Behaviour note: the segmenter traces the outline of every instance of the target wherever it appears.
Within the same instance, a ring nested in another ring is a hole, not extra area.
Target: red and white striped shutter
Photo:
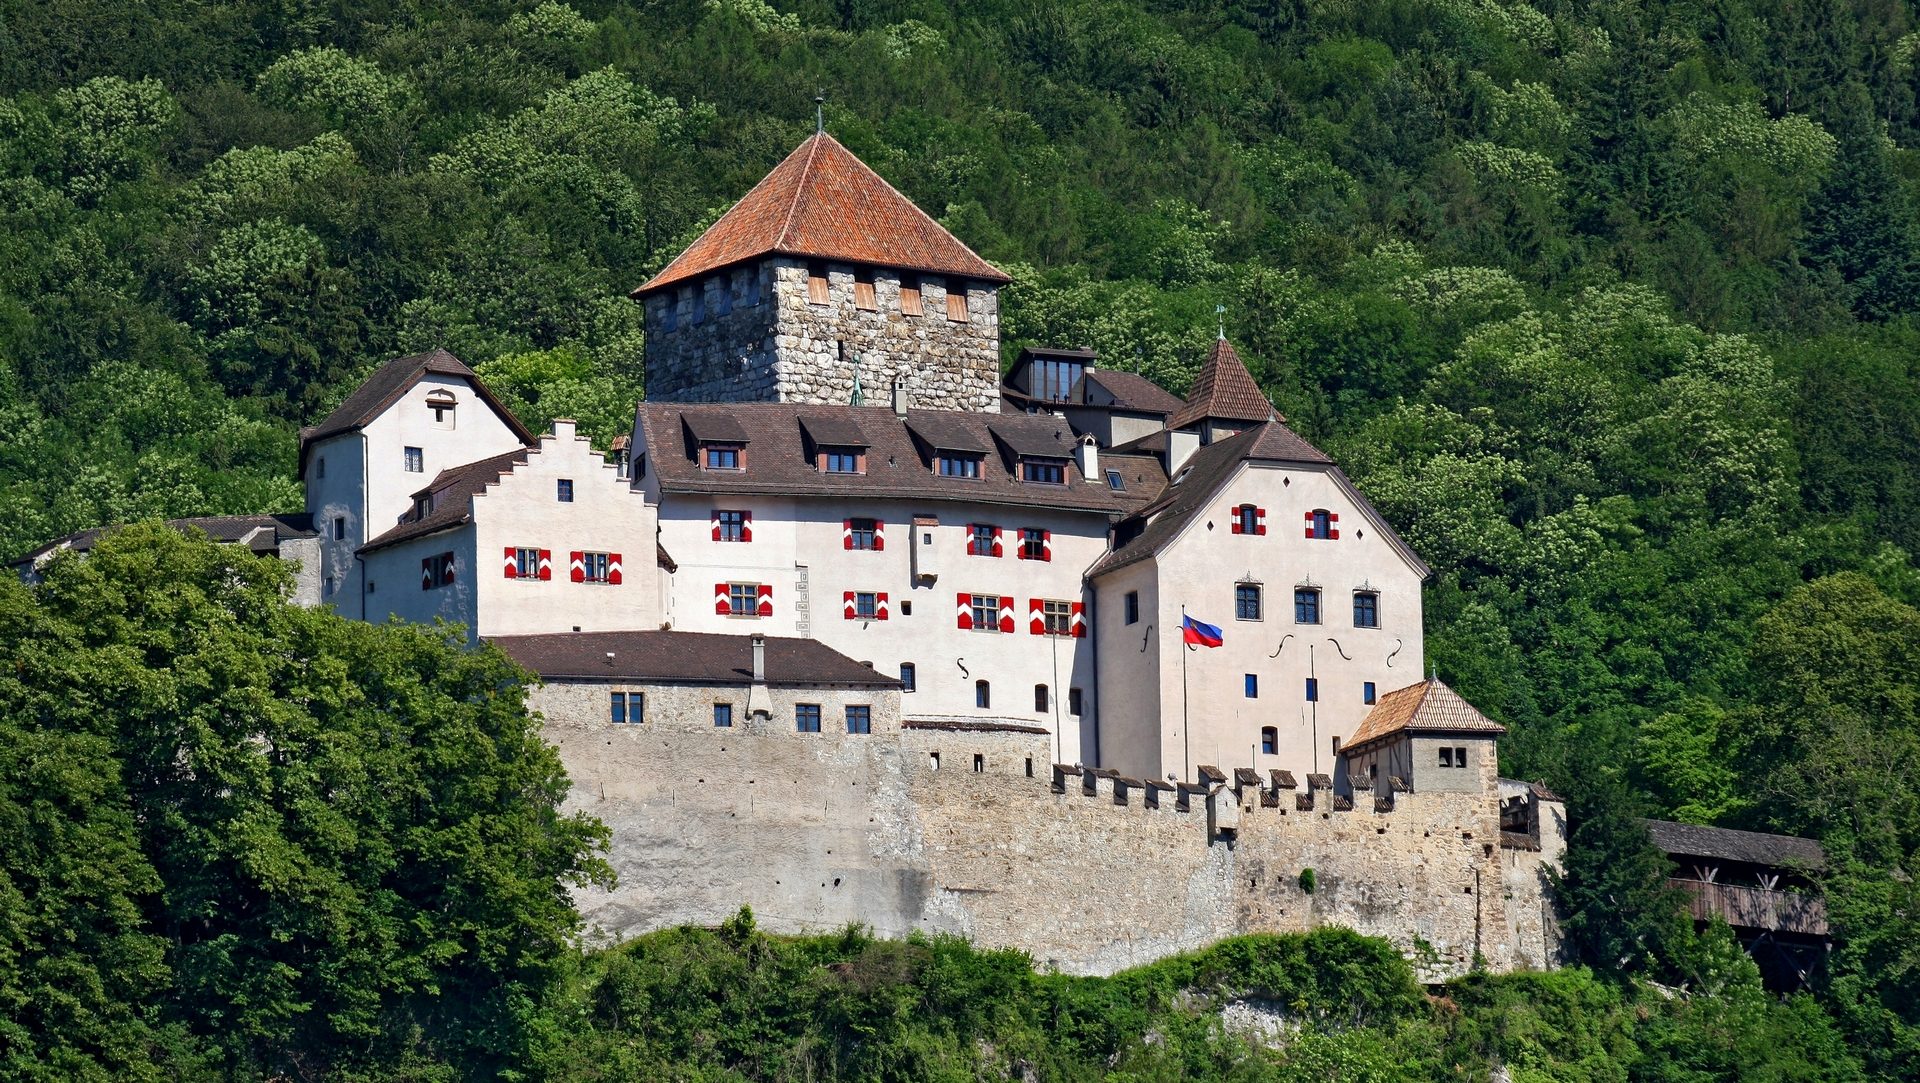
[[[999,628],[1002,633],[1013,633],[1016,629],[1015,606],[1015,599],[1011,596],[1002,596],[1000,600],[999,615]]]
[[[888,608],[888,594],[885,592],[876,593],[876,619],[884,621],[889,619]]]
[[[1315,537],[1314,526],[1314,516],[1312,511],[1305,512],[1305,537],[1311,539]]]
[[[1255,507],[1255,535],[1263,536],[1267,534],[1266,520],[1266,512],[1265,508]]]
[[[714,509],[711,514],[710,520],[711,528],[711,541],[718,543],[721,539],[721,532],[720,513],[718,509]]]
[[[1037,635],[1045,634],[1044,604],[1043,599],[1030,599],[1030,634]]]
[[[1073,638],[1084,638],[1086,634],[1086,628],[1083,603],[1074,601],[1071,605],[1071,634]]]
[[[1052,558],[1051,539],[1051,534],[1050,530],[1042,530],[1042,552],[1041,559],[1046,562],[1050,562]]]
[[[452,585],[455,581],[455,562],[453,553],[449,552],[442,555],[443,570],[442,585]]]
[[[434,586],[433,563],[432,558],[422,558],[422,575],[421,586],[422,590],[430,590]]]
[[[724,582],[715,584],[715,611],[717,615],[730,615],[731,611],[729,585]]]
[[[973,629],[972,618],[971,597],[968,593],[962,592],[957,595],[957,628],[961,630],[969,630]]]
[[[851,620],[857,619],[856,591],[843,591],[843,597],[844,619]]]
[[[977,550],[977,539],[976,524],[968,524],[967,529],[967,556],[980,555]]]
[[[852,550],[854,546],[852,527],[852,519],[843,519],[843,550]]]
[[[876,518],[873,527],[873,543],[872,547],[874,551],[884,551],[884,522]]]
[[[758,617],[772,617],[774,613],[772,597],[773,587],[769,584],[759,584],[758,589]]]
[[[992,556],[998,558],[1003,557],[1003,533],[1000,527],[994,526],[993,531]]]
[[[517,548],[513,547],[505,547],[504,577],[508,579],[518,579],[518,574]]]
[[[741,535],[740,539],[742,543],[752,543],[752,525],[753,519],[751,510],[746,510],[741,513],[742,517]]]
[[[608,564],[607,581],[609,585],[622,585],[622,559],[620,553],[608,553]]]
[[[1233,507],[1232,512],[1231,533],[1237,535],[1244,533],[1242,514],[1244,505]]]
[[[1330,525],[1329,534],[1329,539],[1334,540],[1338,540],[1340,535],[1337,525]],[[1339,520],[1338,514],[1330,512],[1328,518],[1330,524],[1337,524]]]
[[[543,581],[550,581],[552,569],[551,554],[549,550],[541,549],[538,552],[538,580]]]
[[[575,583],[583,583],[585,579],[584,556],[583,551],[570,551],[569,558],[570,580]]]

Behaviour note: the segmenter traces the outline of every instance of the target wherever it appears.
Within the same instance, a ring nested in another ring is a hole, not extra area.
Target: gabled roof
[[[1168,428],[1182,428],[1207,419],[1257,423],[1279,416],[1255,382],[1233,348],[1223,337],[1216,342],[1195,380],[1186,403],[1168,422]]]
[[[317,425],[301,430],[299,471],[303,476],[308,449],[315,442],[362,428],[388,409],[427,375],[432,374],[468,380],[478,396],[496,412],[525,444],[535,443],[535,437],[491,392],[480,378],[462,361],[443,348],[425,353],[399,358],[383,364]]]
[[[1079,404],[1107,406],[1112,409],[1171,415],[1182,407],[1182,400],[1142,375],[1118,370],[1096,370],[1086,374],[1082,379],[1083,385],[1094,385],[1105,391],[1111,403],[1095,403],[1091,386],[1083,386],[1073,397]]]
[[[366,553],[408,540],[467,524],[472,520],[472,498],[528,459],[531,449],[523,447],[471,463],[442,470],[429,485],[413,494],[416,499],[431,495],[433,504],[431,510],[418,518],[411,510],[398,524],[364,544],[358,552]]]
[[[1645,823],[1655,845],[1671,856],[1704,857],[1767,866],[1783,866],[1811,870],[1823,869],[1825,864],[1823,847],[1818,841],[1800,837],[1703,826],[1648,819]]]
[[[1342,744],[1342,752],[1352,752],[1389,738],[1406,734],[1466,734],[1491,737],[1506,733],[1505,727],[1489,719],[1436,677],[1382,695],[1350,739]]]
[[[737,685],[752,682],[752,636],[657,630],[499,636],[488,639],[519,664],[549,681],[570,679]],[[769,636],[765,640],[765,675],[770,685],[832,685],[897,689],[901,683],[812,639]]]
[[[732,265],[770,255],[810,257],[959,276],[1002,284],[1010,278],[980,257],[824,131],[806,140],[653,279],[631,292],[635,298]]]

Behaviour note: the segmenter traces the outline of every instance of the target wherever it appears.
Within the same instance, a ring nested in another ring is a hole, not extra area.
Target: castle
[[[1339,922],[1395,940],[1433,973],[1552,964],[1557,948],[1545,880],[1565,841],[1562,805],[1541,788],[1498,779],[1495,725],[1436,678],[1422,678],[1424,564],[1328,457],[1289,428],[1222,335],[1184,400],[1083,350],[1028,347],[1003,379],[997,293],[1008,280],[827,134],[810,137],[634,296],[645,308],[647,388],[627,443],[603,457],[563,419],[537,437],[463,363],[443,350],[389,362],[300,440],[318,602],[358,619],[452,620],[503,649],[544,680],[531,695],[576,784],[571,800],[611,824],[620,888],[580,898],[592,921],[613,932],[720,919],[747,902],[772,929],[819,930],[858,920],[883,933],[952,930],[1072,971],[1103,972],[1240,932]]]

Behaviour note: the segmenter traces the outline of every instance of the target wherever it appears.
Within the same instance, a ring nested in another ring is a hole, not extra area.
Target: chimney
[[[755,683],[764,683],[766,679],[766,646],[764,634],[756,633],[751,636],[752,654],[752,678]]]
[[[906,417],[909,407],[909,399],[904,374],[896,374],[893,379],[891,400],[893,410],[898,417],[902,418]]]
[[[1078,465],[1084,479],[1090,481],[1101,481],[1097,440],[1090,432],[1081,438],[1077,451]]]

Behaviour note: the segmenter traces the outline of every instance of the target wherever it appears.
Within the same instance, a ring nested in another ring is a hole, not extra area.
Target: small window
[[[713,708],[713,723],[716,728],[730,728],[733,723],[733,705],[729,703],[714,703]]]
[[[823,305],[829,304],[829,284],[827,268],[823,263],[808,263],[807,270],[808,302],[812,304]]]
[[[730,616],[757,616],[758,612],[759,583],[730,583],[727,587],[729,610]]]
[[[714,516],[720,542],[746,542],[746,513],[741,510],[715,510]]]
[[[848,705],[846,709],[846,733],[865,735],[871,733],[871,707],[867,705]]]
[[[902,277],[900,284],[900,300],[902,315],[917,317],[924,315],[920,282],[917,278]]]
[[[1034,690],[1034,708],[1036,713],[1046,713],[1050,708],[1050,699],[1048,686],[1044,684],[1036,684]]]
[[[1137,591],[1128,591],[1124,599],[1125,624],[1130,625],[1137,624],[1140,619],[1140,612],[1139,595]]]
[[[973,524],[969,526],[970,534],[970,551],[973,555],[994,556],[998,537],[998,528],[991,524]]]
[[[854,448],[837,447],[823,450],[821,457],[821,467],[824,473],[839,474],[862,474],[862,456],[859,450]]]
[[[333,575],[329,574],[324,577],[324,594],[329,595],[335,592],[335,581]]]
[[[848,520],[848,533],[849,547],[854,550],[870,551],[875,549],[878,532],[876,520],[869,518],[855,518]]]
[[[795,709],[796,713],[796,732],[811,733],[817,733],[821,731],[821,707],[817,704],[798,704]]]
[[[991,695],[989,682],[985,680],[977,680],[975,684],[976,700],[976,708],[984,710],[991,708]]]
[[[1378,628],[1378,594],[1374,592],[1356,592],[1353,597],[1353,619],[1355,628]]]
[[[876,311],[878,307],[873,273],[871,269],[861,268],[854,273],[854,299],[856,308],[868,311]]]
[[[335,516],[332,521],[332,538],[337,541],[345,540],[346,536],[346,520],[344,516]]]
[[[1454,767],[1453,750],[1451,747],[1443,746],[1438,749],[1438,766],[1444,768],[1450,768]]]
[[[1375,682],[1368,681],[1363,683],[1363,704],[1368,705],[1373,705],[1377,702],[1376,687]]]
[[[1000,597],[996,595],[990,596],[974,594],[970,596],[971,623],[974,631],[998,632],[1000,628],[999,618]]]
[[[583,581],[593,583],[608,583],[610,579],[610,554],[604,553],[582,552],[581,557],[583,568]]]
[[[556,479],[556,495],[559,502],[571,503],[574,499],[574,487],[572,479]]]
[[[903,692],[910,693],[916,691],[916,667],[914,663],[904,662],[899,665],[900,680],[903,686]]]
[[[703,448],[703,465],[706,470],[739,470],[741,466],[741,449],[735,445],[708,445]]]
[[[1455,746],[1453,750],[1454,754],[1455,766],[1458,768],[1465,768],[1469,766],[1467,758],[1467,751],[1465,747],[1461,746]]]
[[[936,471],[941,477],[976,479],[981,476],[982,456],[948,452],[940,452],[936,459]]]
[[[1083,693],[1080,687],[1070,687],[1069,694],[1068,712],[1075,716],[1083,715]]]
[[[326,460],[324,456],[317,459],[316,470],[316,477],[322,479],[326,478]]]
[[[442,429],[454,429],[456,404],[451,394],[444,391],[435,391],[428,396],[427,405],[431,413],[434,427]]]
[[[1257,509],[1252,505],[1243,504],[1236,508],[1237,532],[1246,535],[1254,535],[1258,533],[1258,524]]]
[[[1244,675],[1244,694],[1246,699],[1258,698],[1258,675],[1249,673]]]
[[[1025,458],[1021,460],[1022,481],[1045,484],[1065,484],[1065,464],[1062,460]]]
[[[1307,537],[1315,539],[1330,539],[1333,535],[1331,523],[1332,519],[1331,513],[1325,509],[1316,509],[1309,513],[1309,523]]]
[[[534,580],[539,579],[539,550],[535,548],[515,548],[514,555],[515,579]]]
[[[978,753],[974,753],[972,759],[974,773],[983,773],[985,765],[984,758],[984,754]]]
[[[1320,624],[1320,591],[1315,588],[1297,588],[1294,593],[1295,599],[1295,623],[1306,624]]]
[[[1317,702],[1318,698],[1318,685],[1317,678],[1309,677],[1305,679],[1305,697],[1308,702]]]
[[[954,322],[968,322],[969,318],[967,289],[965,283],[950,283],[946,293],[946,307],[947,319]]]
[[[1273,727],[1263,727],[1260,732],[1260,745],[1262,753],[1268,755],[1277,755],[1277,729]]]
[[[1072,604],[1064,600],[1043,600],[1042,605],[1043,628],[1046,635],[1071,636],[1073,631],[1072,626]]]
[[[873,592],[856,592],[854,596],[855,618],[862,620],[871,620],[876,618],[877,612],[877,594]]]
[[[1262,588],[1260,584],[1242,583],[1235,586],[1235,606],[1236,620],[1257,621],[1262,620]]]
[[[1047,531],[1036,528],[1021,528],[1020,555],[1023,560],[1043,561],[1049,559]]]
[[[610,696],[610,718],[612,723],[624,724],[630,721],[636,722],[640,721],[640,711],[641,695],[636,693],[631,696],[631,704],[627,692],[612,692]]]
[[[1121,471],[1114,469],[1109,469],[1104,472],[1109,489],[1118,492],[1125,492],[1125,487]]]

